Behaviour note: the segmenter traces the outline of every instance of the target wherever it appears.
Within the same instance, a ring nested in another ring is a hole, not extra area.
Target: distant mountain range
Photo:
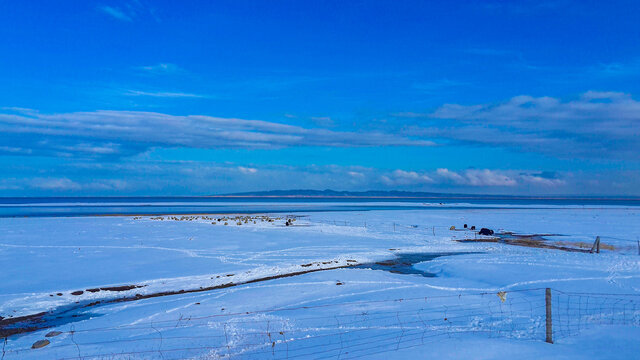
[[[456,199],[553,199],[565,199],[569,198],[576,199],[581,198],[591,199],[603,197],[579,196],[526,196],[504,195],[487,195],[446,193],[424,192],[396,191],[381,191],[377,190],[361,191],[337,191],[328,189],[322,190],[296,189],[298,190],[277,190],[235,193],[229,194],[217,195],[223,197],[275,197],[320,198],[432,198],[445,199],[449,198]],[[619,198],[617,197],[606,197],[609,198]]]
[[[445,194],[421,192],[395,191],[339,191],[327,189],[325,190],[318,190],[299,189],[295,190],[278,190],[266,191],[248,192],[228,194],[228,196],[276,197],[405,197],[441,197]],[[460,194],[456,194],[453,196],[461,196]],[[448,196],[452,194],[446,194]]]

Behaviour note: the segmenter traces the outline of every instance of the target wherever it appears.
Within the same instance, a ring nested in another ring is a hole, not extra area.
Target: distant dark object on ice
[[[479,235],[493,235],[494,233],[494,231],[490,229],[486,228],[481,228],[480,232],[479,230]]]
[[[468,226],[469,225],[465,224],[462,226],[466,229]]]
[[[474,226],[471,226],[470,230],[476,230],[475,224]]]

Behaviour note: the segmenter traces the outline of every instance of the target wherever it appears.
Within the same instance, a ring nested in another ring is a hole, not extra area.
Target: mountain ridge
[[[462,199],[467,198],[480,199],[478,198],[491,199],[495,199],[499,198],[508,199],[600,199],[606,198],[617,199],[625,198],[630,199],[639,199],[636,197],[612,196],[608,197],[570,195],[538,196],[510,195],[480,194],[448,193],[426,192],[420,192],[389,190],[346,191],[342,191],[327,189],[323,190],[301,189],[292,189],[290,190],[276,190],[262,191],[244,192],[216,195],[212,195],[216,197],[284,197],[317,198],[457,198]]]

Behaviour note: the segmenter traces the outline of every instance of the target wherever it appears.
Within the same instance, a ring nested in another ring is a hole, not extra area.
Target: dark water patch
[[[455,252],[453,253],[400,253],[393,259],[376,262],[357,265],[352,267],[358,269],[366,269],[387,271],[392,273],[401,274],[419,275],[425,277],[435,277],[436,274],[427,272],[414,267],[415,264],[427,262],[439,257],[467,254],[473,254],[469,252]]]
[[[90,312],[88,308],[91,303],[87,302],[80,302],[69,305],[63,306],[47,312],[43,312],[31,315],[17,317],[0,319],[0,338],[5,338],[16,335],[24,334],[44,329],[53,328],[66,324],[98,317],[103,315]]]

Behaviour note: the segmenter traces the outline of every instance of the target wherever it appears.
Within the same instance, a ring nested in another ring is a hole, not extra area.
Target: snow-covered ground
[[[241,358],[427,358],[494,358],[508,356],[520,358],[633,358],[640,350],[640,258],[637,245],[640,207],[520,206],[440,208],[436,205],[415,209],[289,213],[298,216],[292,226],[285,226],[286,214],[272,214],[273,223],[257,216],[245,221],[222,219],[222,215],[187,217],[94,217],[0,218],[0,315],[3,321],[49,311],[32,326],[45,328],[9,336],[3,347],[3,358],[167,359],[236,357]],[[449,230],[452,225],[459,229],[465,224],[525,234],[558,234],[547,241],[566,244],[589,243],[601,235],[603,250],[598,254],[513,246],[497,243],[462,243],[454,240],[478,238],[472,231]],[[391,260],[403,254],[444,255],[413,265],[414,270],[425,274],[408,274],[350,266]],[[555,344],[545,343],[545,290],[552,287]],[[45,339],[51,342],[42,348],[31,350],[32,344]],[[62,332],[58,336],[44,337],[52,331]],[[128,285],[137,287],[117,292]]]

